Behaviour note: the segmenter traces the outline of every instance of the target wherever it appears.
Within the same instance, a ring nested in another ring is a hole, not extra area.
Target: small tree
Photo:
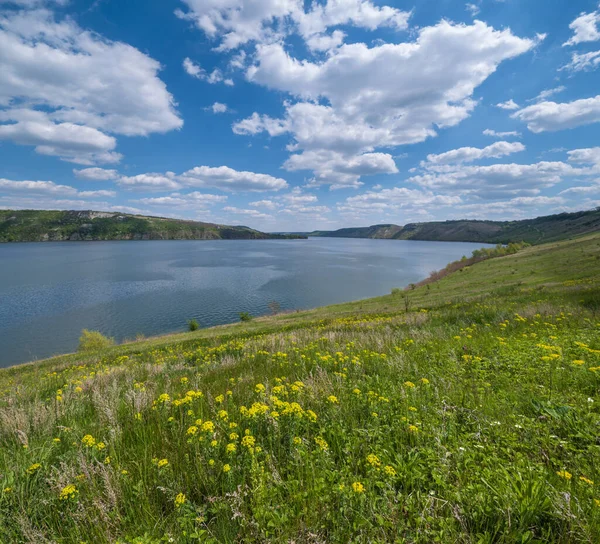
[[[268,306],[271,311],[272,315],[275,315],[279,313],[281,309],[280,303],[276,301],[273,301],[269,302]]]
[[[87,352],[96,351],[108,348],[115,343],[113,338],[109,338],[103,335],[98,331],[92,331],[84,329],[79,340],[78,352]]]
[[[247,312],[242,312],[239,314],[240,320],[240,321],[244,322],[248,322],[252,320],[254,318]]]
[[[190,332],[191,332],[195,331],[199,329],[199,324],[197,320],[196,319],[192,319],[188,321],[188,328]]]

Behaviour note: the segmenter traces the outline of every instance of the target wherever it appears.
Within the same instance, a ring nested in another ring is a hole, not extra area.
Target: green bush
[[[84,329],[79,340],[78,352],[89,352],[104,349],[114,345],[115,343],[113,338],[109,338],[105,336],[98,331],[92,331]]]
[[[188,327],[191,332],[198,330],[200,326],[199,325],[198,321],[196,319],[192,319],[188,321]]]
[[[247,312],[242,312],[239,314],[240,320],[240,321],[244,322],[248,322],[252,320],[254,318]]]

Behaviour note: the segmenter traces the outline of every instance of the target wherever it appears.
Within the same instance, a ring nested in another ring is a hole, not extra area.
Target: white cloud
[[[465,8],[473,17],[477,16],[480,12],[480,8],[478,5],[471,3],[466,3]]]
[[[596,194],[600,196],[600,180],[595,183],[596,184],[585,186],[574,186],[560,192],[559,195],[585,195],[590,194],[594,195]]]
[[[81,179],[88,180],[106,181],[118,179],[119,175],[117,171],[112,169],[111,170],[95,167],[91,168],[79,169],[80,170],[74,169],[73,172],[75,176]]]
[[[118,178],[117,183],[123,188],[136,191],[161,192],[180,189],[181,185],[175,178],[175,174],[171,172],[167,172],[166,174],[152,173],[146,173],[133,176],[125,176]]]
[[[308,42],[326,33],[329,28],[342,25],[350,25],[372,30],[382,27],[390,27],[399,31],[407,28],[409,13],[387,6],[378,7],[369,0],[328,0],[324,3],[313,3],[308,11],[304,10],[303,0],[255,0],[250,2],[242,0],[183,0],[189,11],[176,10],[176,14],[181,18],[193,21],[198,28],[211,38],[220,40],[218,50],[225,51],[234,49],[249,42],[272,42],[292,32],[297,32]]]
[[[196,208],[205,208],[227,201],[227,196],[202,193],[196,191],[185,194],[175,193],[170,196],[138,199],[137,201],[145,205],[160,207],[171,207],[195,209]]]
[[[585,148],[572,150],[567,152],[569,158],[569,162],[580,164],[587,164],[600,165],[600,147],[596,147],[592,148]]]
[[[259,201],[249,202],[249,206],[263,208],[270,210],[274,210],[278,208],[278,204],[275,202],[271,200],[261,200]]]
[[[85,164],[96,162],[117,162],[121,156],[113,152],[117,141],[106,133],[133,136],[169,131],[182,127],[182,122],[175,110],[173,99],[158,75],[161,64],[125,43],[111,41],[81,28],[70,18],[57,23],[51,11],[41,10],[5,11],[0,14],[0,102],[2,136],[23,145],[34,145],[38,152]]]
[[[214,188],[228,192],[254,192],[277,191],[284,189],[288,186],[287,181],[269,175],[245,171],[238,171],[225,166],[218,167],[198,166],[179,175],[172,172],[162,173],[145,173],[132,176],[122,176],[116,182],[124,188],[135,191],[151,191],[160,192],[173,191],[185,188]]]
[[[573,72],[586,71],[594,71],[600,64],[600,51],[594,51],[580,54],[574,52],[570,63],[560,68],[559,71],[566,70]]]
[[[552,162],[544,161],[532,164],[496,164],[485,166],[470,166],[460,165],[423,173],[411,177],[407,181],[428,189],[441,191],[491,200],[523,196],[538,196],[541,190],[551,187],[572,176],[589,174],[590,172],[572,166],[563,162]]]
[[[243,134],[257,134],[264,131],[273,137],[288,132],[295,138],[289,150],[305,152],[291,158],[286,165],[299,170],[301,164],[314,164],[313,156],[328,151],[335,157],[342,155],[347,163],[350,156],[354,162],[364,161],[363,155],[379,148],[421,142],[436,135],[438,129],[454,126],[467,118],[477,103],[472,98],[474,90],[493,73],[501,62],[530,50],[538,42],[514,36],[509,30],[497,31],[478,20],[471,25],[456,25],[443,21],[436,26],[423,28],[415,41],[396,44],[382,44],[371,47],[361,43],[343,45],[318,62],[292,58],[280,43],[261,44],[256,47],[255,64],[246,71],[250,81],[296,96],[300,101],[285,103],[286,114],[280,120],[256,113],[233,126],[234,133]],[[341,181],[333,179],[332,186],[358,186],[358,176],[348,177],[348,172],[339,172]],[[332,178],[328,169],[316,168],[316,180]],[[394,171],[390,166],[383,170]]]
[[[545,90],[539,93],[540,94],[533,99],[535,101],[544,101],[556,94],[563,92],[567,88],[564,86],[558,86],[558,87]]]
[[[234,215],[241,216],[246,216],[250,217],[254,219],[272,219],[272,216],[252,209],[243,209],[236,207],[227,206],[223,208],[223,211]]]
[[[514,137],[518,138],[521,137],[521,133],[517,131],[512,131],[498,132],[494,130],[490,129],[485,129],[483,132],[484,135],[493,137],[498,138],[503,138]]]
[[[421,162],[421,166],[428,168],[437,165],[454,164],[474,161],[487,158],[498,158],[526,150],[525,146],[517,142],[513,143],[500,141],[483,148],[466,147],[460,148],[439,154],[431,154],[427,156],[427,161]]]
[[[216,167],[200,166],[192,169],[179,176],[178,179],[183,186],[194,187],[210,187],[219,189],[224,191],[241,192],[251,191],[249,192],[278,191],[289,186],[285,180],[268,175],[245,171],[237,171],[226,166]]]
[[[348,187],[357,187],[363,184],[359,180],[362,176],[380,174],[390,174],[399,172],[391,155],[382,153],[367,153],[360,155],[347,155],[335,151],[325,150],[307,150],[300,154],[294,154],[285,162],[284,167],[287,171],[312,170],[317,174],[311,185],[329,184],[332,189]]]
[[[566,42],[562,45],[565,46],[576,45],[583,42],[590,42],[600,40],[600,11],[596,11],[589,13],[583,13],[570,24],[569,27],[575,34]]]
[[[231,78],[225,78],[221,70],[217,68],[210,73],[206,72],[200,65],[192,61],[190,58],[186,57],[183,62],[184,70],[191,76],[197,79],[205,81],[211,84],[221,83],[222,81],[225,85],[232,86],[235,84]]]
[[[582,99],[571,102],[563,103],[557,103],[552,101],[548,101],[535,104],[522,109],[512,114],[513,118],[526,122],[528,128],[531,132],[538,133],[549,131],[555,131],[573,128],[598,122],[600,121],[600,95],[590,98]]]
[[[445,206],[454,206],[460,203],[461,199],[459,196],[439,195],[427,190],[410,189],[402,187],[395,187],[388,189],[384,189],[377,191],[372,190],[365,193],[347,198],[344,202],[338,205],[338,210],[345,214],[357,215],[364,214],[371,214],[375,212],[384,213],[396,212],[402,209],[413,209],[428,206],[444,207]]]
[[[94,128],[68,122],[59,123],[52,121],[47,113],[21,108],[16,108],[0,111],[0,140],[9,140],[20,145],[28,145],[35,146],[36,152],[46,155],[58,156],[64,160],[80,164],[107,163],[120,162],[121,155],[113,151],[116,146],[116,139]]]
[[[515,110],[519,109],[520,106],[512,99],[509,100],[503,103],[500,103],[496,104],[496,107],[506,110]]]
[[[217,102],[215,102],[211,107],[212,112],[216,114],[229,112],[229,107],[225,104]]]
[[[17,181],[0,178],[0,192],[7,194],[18,194],[35,195],[57,197],[75,197],[92,198],[101,196],[104,197],[113,197],[117,195],[114,191],[78,191],[75,187],[57,184],[51,181],[33,181],[27,180],[21,181]]]

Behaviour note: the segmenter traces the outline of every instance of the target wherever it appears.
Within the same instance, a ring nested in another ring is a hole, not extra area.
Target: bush
[[[198,330],[200,326],[199,325],[198,321],[196,319],[192,319],[188,321],[188,330],[192,332]]]
[[[89,352],[104,349],[114,345],[115,343],[113,338],[109,338],[105,336],[98,331],[92,331],[84,329],[79,340],[78,352]]]
[[[240,314],[239,313],[240,321],[244,322],[248,322],[252,320],[253,319],[251,315],[247,312],[242,312]]]
[[[397,295],[401,293],[403,291],[399,288],[396,287],[391,289],[391,295]]]

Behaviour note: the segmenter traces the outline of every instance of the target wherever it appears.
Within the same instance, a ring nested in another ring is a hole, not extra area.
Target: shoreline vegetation
[[[374,225],[369,227],[345,228],[334,231],[315,231],[308,233],[299,233],[315,237],[370,238],[377,239],[476,242],[498,244],[503,244],[526,242],[532,244],[537,244],[556,241],[600,230],[600,207],[593,210],[559,214],[528,219],[511,221],[455,220],[406,224],[402,226],[392,224]]]
[[[511,254],[481,260],[425,285],[381,297],[300,312],[257,318],[231,325],[142,340],[0,370],[0,541],[123,544],[254,542],[477,542],[599,542],[600,538],[600,450],[597,439],[600,414],[600,232],[546,244],[524,247]]]
[[[0,210],[0,242],[21,242],[137,240],[215,240],[305,239],[306,235],[264,233],[245,226],[230,226],[194,221],[111,212],[79,211],[13,210]]]
[[[244,226],[228,226],[194,221],[110,212],[88,211],[9,210],[0,210],[0,242],[90,241],[125,240],[206,240],[229,239],[305,239],[310,237],[365,238],[380,239],[434,241],[474,242],[507,245],[511,243],[521,243],[538,244],[556,241],[600,230],[600,208],[592,210],[559,214],[515,221],[452,220],[440,222],[414,223],[401,226],[391,224],[352,228],[345,228],[334,231],[321,231],[286,233],[266,233]]]

